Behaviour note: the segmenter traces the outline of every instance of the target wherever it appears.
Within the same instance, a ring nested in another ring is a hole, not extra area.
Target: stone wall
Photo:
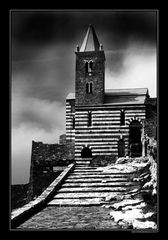
[[[47,186],[59,175],[62,170],[60,170],[56,171],[54,167],[57,166],[66,166],[72,162],[73,162],[74,156],[74,143],[70,142],[67,142],[67,144],[45,144],[41,142],[38,142],[32,141],[32,153],[31,158],[30,177],[29,182],[28,201],[29,201],[34,197],[39,195]]]
[[[59,163],[57,162],[64,160],[73,159],[73,145],[70,141],[66,144],[45,144],[41,142],[37,142],[33,141],[32,144],[32,154],[33,160],[35,164],[40,166],[47,165],[54,165]]]
[[[59,144],[62,144],[60,145],[65,144],[66,144],[66,134],[62,134],[61,136],[60,134],[59,140]]]
[[[145,128],[145,132],[148,136],[148,137],[152,138],[157,139],[157,99],[155,98],[149,98],[146,103],[146,115]]]

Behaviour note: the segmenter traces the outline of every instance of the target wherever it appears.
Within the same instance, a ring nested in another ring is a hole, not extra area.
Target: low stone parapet
[[[29,202],[29,203],[20,208],[13,210],[11,214],[11,228],[14,229],[33,215],[39,211],[43,208],[44,208],[47,203],[52,199],[53,195],[54,195],[70,172],[74,169],[75,165],[76,164],[70,164],[49,186],[41,195],[34,200]]]

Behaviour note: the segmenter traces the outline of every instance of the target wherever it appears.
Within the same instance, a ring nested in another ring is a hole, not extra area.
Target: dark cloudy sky
[[[28,182],[32,140],[39,141],[46,143],[58,143],[59,135],[65,133],[65,98],[69,92],[74,92],[75,81],[75,50],[77,44],[81,46],[89,24],[93,25],[97,34],[99,41],[104,47],[106,58],[105,87],[112,88],[148,87],[151,97],[156,97],[156,63],[157,11],[93,11],[89,10],[75,11],[11,11],[11,35],[12,95],[12,183],[16,184]]]

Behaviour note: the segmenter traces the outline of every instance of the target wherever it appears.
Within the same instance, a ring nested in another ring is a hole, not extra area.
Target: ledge
[[[62,183],[70,172],[74,169],[75,165],[76,164],[71,164],[55,179],[41,195],[34,200],[29,202],[29,203],[20,208],[13,210],[11,214],[11,227],[12,229],[16,228],[25,221],[39,211],[45,207],[45,206],[52,198],[61,185]]]

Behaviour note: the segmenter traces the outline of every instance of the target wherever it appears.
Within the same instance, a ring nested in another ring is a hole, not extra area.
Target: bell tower
[[[94,29],[92,25],[89,25],[86,35],[80,49],[78,45],[75,53],[76,55],[76,68],[75,91],[75,102],[76,106],[86,105],[87,106],[95,105],[99,105],[103,104],[104,100],[104,88],[105,66],[105,55],[103,49],[103,47],[99,42]]]

